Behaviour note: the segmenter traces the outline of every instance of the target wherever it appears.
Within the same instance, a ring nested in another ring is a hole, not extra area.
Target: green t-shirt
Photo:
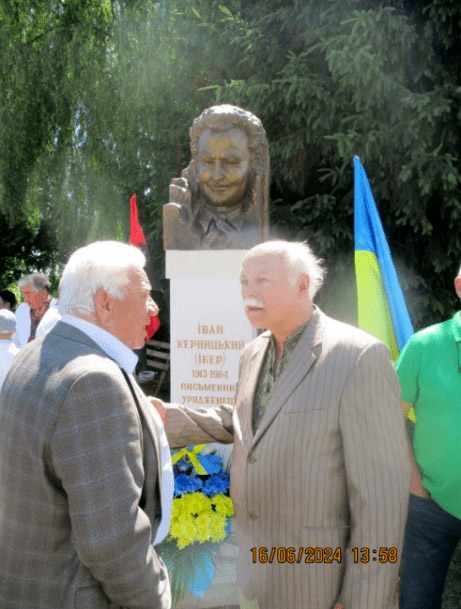
[[[412,336],[401,353],[396,365],[396,369],[402,389],[402,400],[415,405],[416,425],[414,435],[414,448],[416,460],[422,474],[422,482],[433,498],[443,509],[461,519],[461,374],[458,369],[461,363],[461,316],[458,312],[451,320],[427,328]]]

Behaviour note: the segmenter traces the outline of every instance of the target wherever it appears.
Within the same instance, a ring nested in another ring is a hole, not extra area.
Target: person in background
[[[19,348],[50,330],[59,319],[60,317],[58,310],[58,301],[51,296],[50,291],[51,285],[47,277],[41,273],[32,273],[21,278],[18,282],[23,298],[23,303],[20,304],[16,312],[17,332],[14,338],[14,342]]]
[[[441,605],[450,560],[461,537],[461,315],[458,310],[452,319],[426,328],[414,334],[409,340],[396,363],[396,369],[402,389],[402,405],[405,417],[413,405],[416,421],[412,440],[409,434],[407,439],[411,478],[409,511],[405,534],[400,609],[438,609]],[[456,294],[461,300],[461,267],[454,281]]]
[[[8,371],[15,357],[19,350],[12,342],[12,338],[15,332],[16,326],[16,321],[14,313],[7,309],[2,309],[0,312],[0,391]]]
[[[17,300],[15,294],[10,290],[6,289],[0,291],[0,310],[5,308],[10,310],[14,312],[17,306]]]

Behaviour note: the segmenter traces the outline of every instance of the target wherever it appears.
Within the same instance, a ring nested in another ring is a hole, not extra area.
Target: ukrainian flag
[[[410,336],[414,333],[387,242],[365,171],[359,158],[354,156],[354,208],[355,240],[355,260],[358,306],[358,326],[383,341],[389,347],[394,363]]]

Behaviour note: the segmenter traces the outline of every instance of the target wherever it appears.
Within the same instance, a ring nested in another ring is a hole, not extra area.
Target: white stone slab
[[[171,401],[198,408],[223,403],[233,403],[238,374],[238,366],[241,351],[244,345],[255,337],[256,333],[247,320],[242,306],[240,290],[239,273],[245,250],[208,250],[190,251],[168,250],[166,254],[166,275],[170,282],[171,395]]]

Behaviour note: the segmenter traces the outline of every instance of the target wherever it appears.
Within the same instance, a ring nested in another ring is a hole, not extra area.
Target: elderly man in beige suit
[[[171,447],[206,441],[234,442],[231,464],[231,496],[234,504],[239,546],[238,584],[245,598],[261,609],[388,609],[397,606],[397,585],[408,498],[409,480],[399,384],[386,346],[368,334],[324,315],[312,302],[323,278],[321,266],[306,244],[273,241],[255,246],[244,258],[240,277],[244,308],[252,326],[268,329],[245,347],[241,359],[235,407],[222,406],[212,410],[191,410],[181,405],[166,405],[167,434]]]

